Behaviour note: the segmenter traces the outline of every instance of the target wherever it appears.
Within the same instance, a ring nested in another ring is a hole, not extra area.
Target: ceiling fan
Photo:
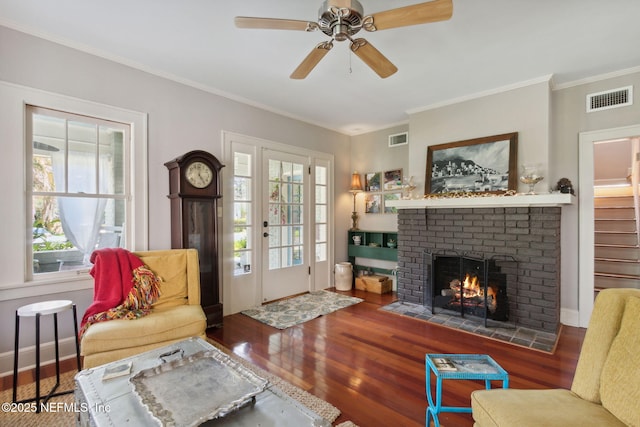
[[[382,78],[388,77],[397,71],[397,67],[370,43],[362,38],[351,38],[362,29],[370,32],[400,27],[441,21],[450,19],[453,11],[452,0],[435,0],[380,12],[370,15],[364,15],[362,6],[358,0],[325,0],[319,10],[317,22],[287,19],[248,17],[239,16],[235,18],[235,24],[238,28],[296,30],[309,32],[319,30],[331,37],[330,41],[319,43],[307,56],[291,75],[291,79],[304,79],[327,53],[333,46],[333,41],[343,41],[347,40],[351,41],[350,50]]]

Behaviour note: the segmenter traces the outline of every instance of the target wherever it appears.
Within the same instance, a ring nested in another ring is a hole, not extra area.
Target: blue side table
[[[442,406],[442,384],[444,379],[457,380],[484,380],[486,389],[491,389],[491,381],[502,381],[502,388],[508,388],[509,382],[508,373],[488,355],[468,354],[425,354],[426,370],[426,393],[429,406],[426,413],[426,427],[430,425],[430,418],[433,418],[435,427],[440,427],[438,415],[442,412],[471,413],[471,407],[460,407]],[[431,383],[432,373],[435,374],[436,381],[435,390],[435,403],[432,394],[432,388]]]

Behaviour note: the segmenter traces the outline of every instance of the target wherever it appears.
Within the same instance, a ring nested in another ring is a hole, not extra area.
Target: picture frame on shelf
[[[382,199],[381,194],[366,194],[365,199],[365,213],[381,213],[383,208],[382,207]]]
[[[389,213],[396,214],[397,212],[397,208],[395,207],[387,206],[387,201],[390,201],[401,200],[401,193],[399,192],[396,192],[392,193],[384,193],[384,213]]]
[[[381,191],[381,172],[371,172],[365,174],[365,191],[370,192],[377,192]]]
[[[391,170],[384,172],[384,191],[392,191],[402,189],[403,168]]]
[[[425,195],[431,194],[471,192],[476,193],[503,193],[510,190],[516,191],[518,183],[517,179],[517,150],[518,132],[509,133],[430,146],[427,150],[427,160],[425,176]]]

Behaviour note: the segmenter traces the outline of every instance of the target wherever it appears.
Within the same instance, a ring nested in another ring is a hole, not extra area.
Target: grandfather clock
[[[194,150],[164,164],[169,169],[169,178],[171,214],[171,244],[173,249],[186,248],[196,248],[199,253],[201,304],[207,318],[207,327],[221,326],[223,314],[220,289],[218,249],[218,201],[221,197],[219,176],[222,165],[215,156],[200,150]]]

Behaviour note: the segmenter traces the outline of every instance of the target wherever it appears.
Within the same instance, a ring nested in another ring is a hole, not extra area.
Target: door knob
[[[263,233],[263,237],[268,237],[269,235],[269,233],[265,232]]]

